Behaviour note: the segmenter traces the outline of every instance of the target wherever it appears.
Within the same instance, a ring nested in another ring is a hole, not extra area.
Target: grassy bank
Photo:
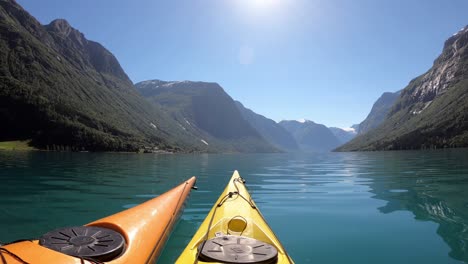
[[[28,140],[24,140],[26,141],[4,141],[0,142],[0,150],[9,150],[22,151],[26,151],[37,150],[37,149],[29,145],[30,141]]]

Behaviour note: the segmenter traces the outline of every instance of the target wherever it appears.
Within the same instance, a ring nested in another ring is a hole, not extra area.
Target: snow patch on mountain
[[[295,121],[298,121],[296,122],[302,123],[311,122],[311,121],[307,119],[302,118]]]
[[[356,129],[351,127],[346,127],[348,128],[340,128],[343,130],[347,132],[356,133],[357,133]]]

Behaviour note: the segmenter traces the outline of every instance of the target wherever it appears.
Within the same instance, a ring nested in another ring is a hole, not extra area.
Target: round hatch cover
[[[198,249],[199,251],[203,245],[202,251],[200,253],[200,260],[205,261],[228,263],[258,263],[265,264],[276,263],[278,253],[275,247],[267,243],[251,238],[241,236],[229,235],[218,237],[206,241],[205,245],[201,244]]]
[[[59,229],[44,234],[39,240],[39,244],[50,249],[69,255],[79,257],[83,257],[95,259],[101,261],[109,261],[121,254],[125,247],[125,240],[121,234],[108,228],[89,226],[78,226]]]

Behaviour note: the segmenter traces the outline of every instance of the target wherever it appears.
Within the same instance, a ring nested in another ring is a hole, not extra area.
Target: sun
[[[280,0],[247,0],[247,1],[252,8],[259,9],[269,9],[277,5]]]
[[[268,21],[277,20],[282,14],[286,7],[289,5],[289,1],[293,0],[229,0],[235,6],[238,11],[240,15],[239,18],[246,19],[255,23],[258,23],[262,21]]]
[[[272,0],[251,0],[252,4],[259,7],[265,7],[271,4]]]

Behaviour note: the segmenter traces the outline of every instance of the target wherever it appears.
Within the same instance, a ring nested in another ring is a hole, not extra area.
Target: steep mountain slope
[[[166,82],[158,80],[151,80],[138,83],[135,85],[140,94],[155,105],[164,107],[164,109],[170,113],[173,119],[177,121],[179,126],[190,133],[195,135],[198,140],[204,143],[206,151],[254,152],[273,152],[278,150],[265,141],[259,134],[242,116],[231,97],[216,83],[181,81],[183,82]]]
[[[363,134],[375,128],[385,121],[385,119],[393,106],[399,97],[401,92],[399,91],[394,93],[388,92],[383,93],[373,105],[371,110],[366,119],[359,124],[358,134]]]
[[[297,151],[299,148],[292,135],[285,129],[274,121],[256,113],[249,109],[244,107],[240,102],[236,101],[235,103],[245,120],[249,122],[249,124],[259,132],[261,136],[265,139],[271,144],[280,149],[286,151]]]
[[[190,135],[179,128],[159,109],[151,105],[138,95],[129,79],[114,56],[98,43],[87,40],[80,32],[73,28],[64,20],[56,20],[46,26],[42,25],[12,0],[1,0],[0,6],[0,118],[3,124],[0,133],[0,140],[32,139],[35,146],[42,148],[64,150],[86,150],[101,151],[105,150],[124,151],[133,151],[144,147],[168,149],[173,147],[177,150],[193,150],[197,148],[190,143]]]
[[[320,152],[324,152],[329,151],[337,147],[342,144],[340,142],[326,126],[307,120],[303,122],[296,121],[290,120],[292,121],[281,121],[279,124],[292,134],[299,146],[301,150],[306,151]]]
[[[429,71],[410,82],[408,86],[402,91],[401,95],[389,113],[384,123],[377,128],[353,140],[339,149],[343,151],[366,150],[387,150],[453,147],[468,147],[468,27],[465,27],[446,41],[441,55],[437,58]]]
[[[357,134],[356,130],[353,128],[345,130],[341,128],[333,127],[329,127],[329,129],[335,136],[340,142],[342,144],[344,144],[348,142],[354,138]]]

